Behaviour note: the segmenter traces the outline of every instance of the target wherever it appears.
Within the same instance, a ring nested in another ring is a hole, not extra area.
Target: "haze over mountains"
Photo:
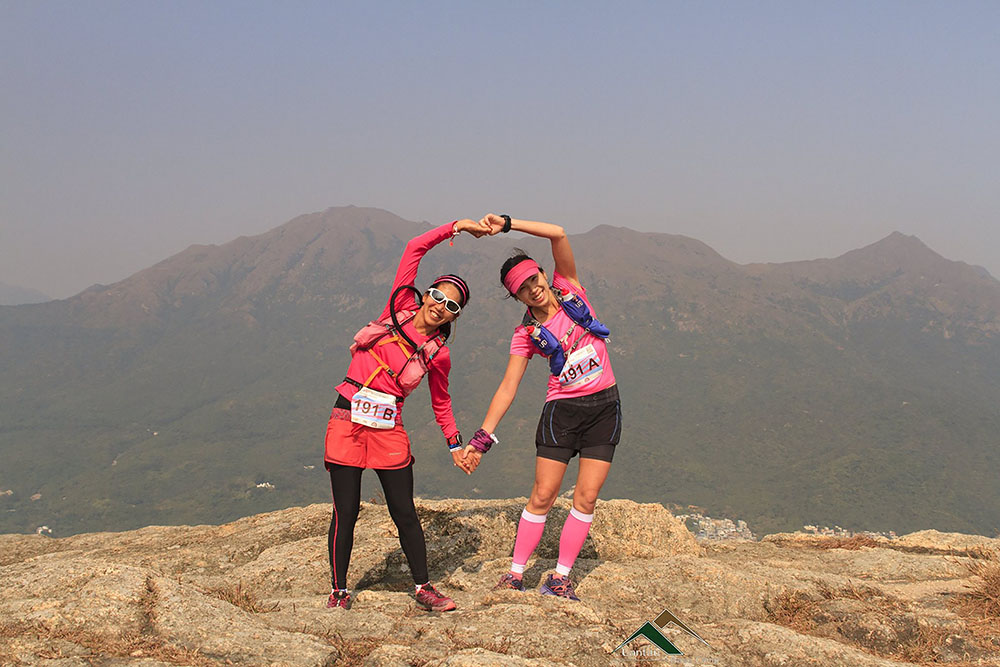
[[[745,518],[756,532],[790,529],[809,523],[901,532],[929,528],[994,535],[1000,528],[1000,446],[1000,283],[978,267],[944,259],[913,237],[897,234],[837,258],[781,264],[735,265],[695,239],[602,226],[572,238],[584,285],[613,336],[614,364],[623,397],[625,431],[603,497],[698,505],[712,514]],[[216,246],[195,246],[112,286],[96,286],[68,300],[0,309],[0,532],[31,531],[44,524],[58,535],[168,523],[214,522],[329,498],[329,485],[322,463],[322,439],[335,385],[346,369],[350,336],[381,309],[405,241],[429,227],[376,209],[345,207],[302,216],[264,234]],[[510,334],[522,311],[497,286],[498,264],[518,244],[552,267],[545,243],[512,237],[463,238],[430,251],[417,281],[421,286],[446,269],[469,279],[473,297],[456,330],[452,388],[459,425],[467,435],[477,428],[505,367]],[[428,496],[508,497],[530,489],[534,428],[544,395],[544,364],[534,363],[498,433],[501,442],[471,478],[454,469],[428,407],[427,389],[418,389],[405,405],[405,420],[415,445],[417,494]]]
[[[51,300],[51,297],[37,290],[0,282],[0,306],[5,305],[16,305],[40,303]]]

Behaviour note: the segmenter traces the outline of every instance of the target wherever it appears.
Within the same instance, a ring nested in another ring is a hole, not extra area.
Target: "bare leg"
[[[598,495],[608,475],[611,463],[603,460],[587,458],[581,458],[579,470],[573,500],[573,507],[584,514],[593,514]]]
[[[553,505],[558,495],[562,480],[568,464],[554,460],[540,457],[536,457],[536,467],[535,480],[530,499],[527,505],[527,509],[530,513],[538,515],[545,515]]]

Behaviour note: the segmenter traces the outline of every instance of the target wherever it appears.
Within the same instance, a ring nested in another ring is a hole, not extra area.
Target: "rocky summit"
[[[574,570],[580,602],[540,596],[535,590],[556,561],[559,530],[570,506],[564,497],[550,513],[546,534],[524,576],[529,592],[491,590],[508,565],[522,500],[418,500],[433,580],[458,602],[458,610],[438,615],[416,607],[407,566],[385,506],[375,502],[362,504],[349,577],[357,596],[352,609],[325,609],[329,578],[326,544],[331,507],[320,504],[257,515],[219,526],[155,526],[122,533],[94,533],[59,539],[33,535],[0,535],[0,664],[89,665],[529,665],[880,665],[907,664],[1000,665],[1000,539],[925,531],[896,539],[779,534],[756,541],[700,542],[661,505],[615,500],[599,502],[591,534]]]

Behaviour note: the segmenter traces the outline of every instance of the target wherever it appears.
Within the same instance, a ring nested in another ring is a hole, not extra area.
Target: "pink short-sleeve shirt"
[[[578,351],[588,345],[592,345],[603,372],[594,380],[585,384],[564,386],[558,377],[549,374],[546,401],[584,396],[596,393],[616,384],[614,375],[608,355],[606,342],[600,338],[591,334],[580,327],[576,327],[564,344],[564,349],[571,349],[575,344]],[[531,340],[524,326],[520,324],[514,331],[510,346],[510,354],[530,358],[540,353]],[[542,324],[560,340],[564,339],[574,323],[562,309]],[[582,286],[578,288],[558,272],[553,274],[553,286],[564,292],[578,293],[596,317],[596,313],[587,296],[586,290]]]

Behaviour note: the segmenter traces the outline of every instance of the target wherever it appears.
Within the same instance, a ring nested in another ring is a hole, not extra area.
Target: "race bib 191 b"
[[[374,390],[368,387],[364,387],[356,392],[351,403],[351,421],[377,429],[390,429],[394,427],[397,412],[396,397],[392,395]]]

